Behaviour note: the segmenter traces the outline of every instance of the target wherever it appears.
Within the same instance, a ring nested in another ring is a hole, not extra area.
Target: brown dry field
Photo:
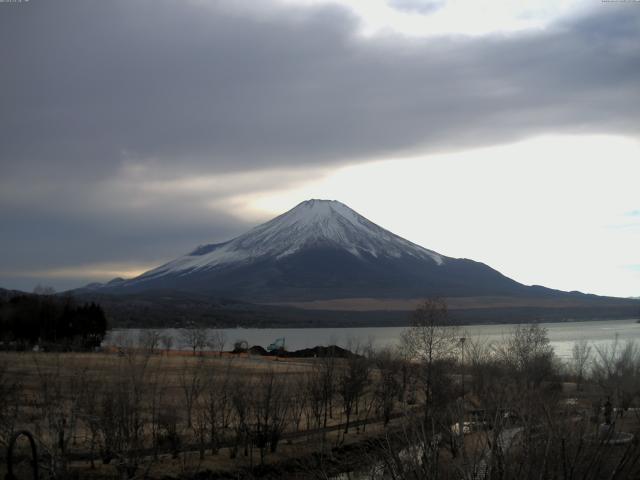
[[[161,372],[167,386],[172,389],[179,387],[179,376],[184,369],[190,369],[201,363],[213,369],[223,370],[232,367],[234,375],[257,376],[269,370],[288,375],[299,375],[312,369],[312,360],[298,359],[286,359],[275,357],[260,357],[243,354],[235,355],[226,353],[222,355],[207,353],[195,356],[189,352],[177,351],[146,356],[141,351],[121,356],[115,353],[64,353],[0,352],[0,364],[6,364],[8,378],[17,380],[23,387],[26,393],[33,392],[42,376],[60,375],[63,382],[83,374],[89,379],[106,379],[118,377],[128,366],[130,361],[140,362],[148,358],[147,369],[152,372]]]
[[[17,381],[20,385],[26,403],[39,397],[44,379],[66,386],[83,379],[107,386],[122,376],[129,375],[132,369],[144,364],[148,382],[158,378],[162,383],[162,404],[174,405],[177,412],[183,414],[183,392],[180,382],[181,375],[203,365],[209,375],[229,368],[232,376],[251,382],[272,371],[285,380],[285,385],[292,386],[306,374],[312,371],[316,359],[286,359],[275,357],[259,357],[246,355],[216,354],[193,355],[189,352],[176,352],[146,355],[141,352],[131,351],[123,356],[115,352],[95,353],[68,353],[0,352],[0,365],[6,365],[5,375],[8,382]],[[159,478],[165,475],[181,476],[194,474],[204,470],[233,472],[259,463],[259,451],[254,447],[253,457],[245,457],[240,452],[235,459],[231,459],[227,448],[222,448],[217,455],[206,454],[202,461],[194,447],[182,453],[178,459],[173,459],[169,453],[161,454],[156,461],[149,457],[143,462],[141,468],[147,472],[150,478]],[[301,431],[281,441],[276,454],[269,453],[264,460],[267,465],[289,460],[309,456],[318,450],[319,434],[306,434],[307,417],[302,416]],[[373,422],[363,427],[352,427],[346,436],[340,426],[344,421],[340,407],[336,406],[333,418],[329,420],[325,440],[327,448],[358,443],[383,431],[381,422]],[[80,478],[115,478],[115,465],[102,465],[97,458],[93,469],[88,459],[70,462],[71,470],[78,472]],[[18,425],[18,429],[25,429],[38,433],[40,439],[50,442],[38,426],[27,421]],[[69,453],[87,455],[86,441],[81,440],[76,444],[70,444]],[[184,444],[195,445],[196,440],[187,428],[183,426]],[[88,430],[79,422],[76,435],[79,439],[88,438]],[[6,466],[3,460],[0,464],[0,477],[4,477]],[[287,394],[296,395],[293,387]],[[294,428],[290,424],[288,432]]]
[[[493,296],[485,297],[453,297],[445,298],[449,310],[466,309],[531,307],[559,308],[584,307],[592,305],[593,301],[588,299],[554,298],[537,298]],[[351,298],[320,300],[305,302],[293,302],[273,303],[269,305],[287,306],[310,310],[364,311],[413,311],[424,299],[420,298],[406,299]],[[615,299],[611,299],[611,305],[621,304]]]

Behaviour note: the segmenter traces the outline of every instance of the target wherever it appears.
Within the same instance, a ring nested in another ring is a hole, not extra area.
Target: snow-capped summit
[[[430,258],[439,265],[444,261],[441,255],[414,244],[380,227],[340,202],[333,200],[322,200],[312,199],[301,203],[290,211],[258,227],[248,234],[254,236],[257,240],[268,244],[273,241],[275,248],[287,247],[277,255],[281,257],[290,254],[313,242],[324,242],[346,250],[357,256],[368,254],[376,257],[381,256],[400,257],[404,255],[411,255],[421,258]]]
[[[434,295],[467,295],[487,291],[493,294],[512,292],[523,286],[482,264],[468,260],[446,257],[408,241],[377,225],[338,201],[313,199],[302,202],[287,212],[227,242],[202,245],[185,255],[134,278],[105,287],[118,291],[154,289],[175,289],[203,292],[243,299],[270,301],[289,299],[337,298],[371,296],[400,297]]]
[[[367,256],[399,258],[403,256],[411,256],[421,259],[429,259],[439,266],[445,261],[443,256],[412,243],[380,227],[338,201],[312,199],[303,202],[287,212],[225,243],[200,246],[190,253],[144,274],[138,280],[143,281],[172,272],[177,273],[207,269],[235,263],[245,263],[258,261],[265,257],[278,260],[307,248],[316,247],[329,247],[343,250],[357,257]]]

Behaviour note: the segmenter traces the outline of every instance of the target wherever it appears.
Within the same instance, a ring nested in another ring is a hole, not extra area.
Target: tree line
[[[48,293],[46,294],[22,294],[0,299],[0,340],[5,349],[30,349],[37,345],[43,349],[84,350],[99,347],[107,331],[107,320],[103,309],[96,303],[77,304],[71,296],[58,296]]]

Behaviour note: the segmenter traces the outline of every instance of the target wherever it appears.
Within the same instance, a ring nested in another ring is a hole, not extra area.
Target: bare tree
[[[10,439],[16,429],[17,423],[22,413],[20,406],[22,402],[22,384],[18,381],[10,377],[6,363],[2,362],[0,365],[0,445],[7,446]]]
[[[406,420],[399,428],[385,430],[382,436],[376,439],[372,443],[371,459],[369,463],[373,468],[367,473],[369,478],[388,478],[394,480],[412,480],[446,478],[471,478],[467,477],[448,475],[444,472],[440,458],[440,445],[437,437],[433,436],[431,429],[425,428],[424,422],[412,412],[407,412]]]
[[[331,351],[333,349],[327,349],[330,351],[324,356],[319,358],[314,362],[312,372],[308,373],[305,379],[305,385],[307,396],[307,426],[313,421],[315,429],[320,430],[321,440],[321,452],[325,452],[326,428],[331,417],[332,419],[333,401],[336,394],[337,372],[337,364],[336,359]]]
[[[210,424],[208,415],[205,406],[204,395],[200,395],[196,400],[196,407],[195,405],[192,421],[192,431],[197,442],[199,455],[200,460],[204,460],[207,444],[207,440],[210,430]]]
[[[338,375],[338,386],[337,390],[342,399],[343,408],[346,419],[344,433],[348,433],[351,416],[354,409],[358,412],[359,401],[369,380],[369,360],[365,357],[359,354],[359,348],[356,346],[353,350],[353,354],[348,357],[346,361],[346,365],[341,369]]]
[[[129,351],[134,349],[135,344],[131,337],[130,333],[127,331],[119,331],[114,333],[111,342],[112,345],[117,348],[118,354],[123,356]]]
[[[66,369],[61,356],[57,355],[45,365],[37,356],[33,357],[37,372],[37,383],[34,400],[32,406],[36,420],[35,430],[40,444],[46,452],[49,459],[48,468],[52,477],[65,476],[67,472],[68,453],[70,444],[75,434],[81,410],[81,400],[86,378],[86,368],[78,368],[73,375],[65,375]]]
[[[141,331],[138,341],[139,345],[143,350],[152,355],[156,353],[158,348],[159,348],[161,336],[159,331],[151,329],[146,329]]]
[[[201,397],[201,408],[205,416],[206,425],[207,424],[211,454],[217,454],[219,449],[223,433],[229,426],[231,414],[231,360],[221,369],[209,364],[206,374],[203,394]]]
[[[214,330],[209,337],[208,342],[209,347],[214,351],[217,351],[221,357],[227,340],[224,332],[220,330]]]
[[[393,351],[389,349],[378,351],[373,359],[377,372],[377,376],[374,386],[374,393],[376,400],[376,408],[382,414],[385,427],[390,422],[394,407],[395,402],[401,390],[401,385],[397,377],[399,371],[401,371],[401,363],[395,355]]]
[[[116,429],[116,467],[123,477],[132,478],[136,475],[145,458],[143,453],[145,420],[144,415],[144,399],[149,357],[129,354],[119,366],[119,374],[112,391],[105,392],[105,398],[113,397],[113,419]]]
[[[320,429],[322,425],[323,414],[326,403],[324,401],[324,393],[321,369],[316,364],[313,370],[307,373],[304,378],[306,403],[305,402],[307,424],[306,429],[310,431],[312,426],[316,429]]]
[[[413,312],[411,327],[403,332],[402,339],[402,347],[407,353],[409,357],[420,362],[422,373],[424,377],[424,393],[425,411],[424,418],[425,424],[430,421],[432,414],[432,408],[434,404],[434,388],[436,379],[444,379],[440,367],[441,363],[450,360],[455,352],[458,344],[458,338],[457,329],[451,322],[448,316],[446,301],[440,299],[427,299]]]
[[[593,360],[592,374],[594,379],[600,386],[607,396],[613,396],[620,409],[620,415],[628,409],[640,390],[640,350],[634,340],[629,340],[621,344],[617,336],[611,344],[595,347],[596,354]]]
[[[303,416],[308,406],[307,381],[306,377],[301,376],[294,378],[287,387],[287,389],[290,393],[290,403],[289,407],[291,420],[293,424],[294,432],[299,432]]]
[[[573,372],[576,377],[576,387],[578,391],[580,391],[585,375],[587,372],[591,359],[592,347],[585,338],[575,342],[572,349],[571,365]]]
[[[495,351],[499,358],[507,365],[515,369],[515,378],[528,390],[538,387],[543,379],[550,377],[555,370],[554,361],[554,353],[549,341],[547,329],[538,324],[534,323],[526,325],[518,325],[505,340],[502,345],[497,346]]]
[[[88,433],[89,439],[89,451],[91,468],[95,469],[95,458],[96,448],[99,442],[100,430],[100,422],[99,407],[103,392],[103,388],[105,388],[105,383],[103,379],[99,380],[88,378],[84,388],[80,396],[79,413],[79,417]]]
[[[244,447],[244,456],[249,455],[250,431],[249,421],[250,397],[253,385],[245,379],[241,379],[236,377],[230,385],[230,397],[233,413],[232,422],[235,433],[234,443],[229,451],[231,459],[237,456],[239,447]]]
[[[182,344],[192,349],[193,355],[195,356],[197,352],[202,352],[203,349],[206,348],[208,339],[207,330],[203,328],[189,327],[191,328],[185,328],[180,330],[180,337],[182,341]]]
[[[203,391],[205,379],[204,378],[204,367],[203,360],[199,359],[194,363],[185,361],[182,366],[179,376],[179,384],[183,394],[184,404],[187,417],[187,428],[193,428],[193,415],[194,407],[197,403]]]
[[[271,369],[265,374],[261,375],[259,380],[255,383],[252,391],[251,412],[252,435],[260,453],[260,462],[264,464],[265,451],[268,446],[271,452],[275,453],[285,425],[286,424],[288,403],[285,397],[285,385],[282,377]]]
[[[320,373],[319,377],[323,406],[323,412],[324,416],[323,421],[323,428],[327,428],[328,419],[333,417],[333,401],[336,391],[336,358],[331,352],[320,359]]]
[[[178,459],[179,457],[182,445],[182,431],[180,419],[176,405],[172,404],[169,399],[164,399],[161,404],[158,420],[159,443],[163,443],[167,445],[173,459]]]
[[[161,437],[161,425],[160,418],[163,406],[161,402],[165,395],[167,386],[166,371],[160,361],[155,367],[149,371],[147,383],[147,393],[144,398],[145,406],[148,416],[148,422],[152,443],[154,460],[158,460],[158,453]]]
[[[494,347],[484,339],[476,338],[467,335],[465,343],[465,364],[462,366],[467,369],[470,374],[470,378],[472,389],[479,394],[484,394],[493,385],[493,381],[498,374],[497,369],[498,368],[494,356]]]
[[[160,336],[160,342],[162,346],[166,353],[168,353],[172,348],[174,343],[174,339],[172,335],[168,334],[166,334]]]

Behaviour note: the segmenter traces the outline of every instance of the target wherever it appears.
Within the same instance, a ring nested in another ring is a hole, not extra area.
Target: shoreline
[[[382,324],[374,322],[330,324],[325,326],[319,325],[312,325],[302,322],[299,324],[294,323],[288,324],[277,324],[273,326],[266,325],[254,326],[248,325],[246,326],[238,325],[234,327],[224,326],[191,325],[183,326],[174,325],[168,326],[115,326],[107,331],[109,332],[127,330],[179,330],[187,328],[203,328],[209,330],[284,330],[299,329],[303,330],[322,329],[346,329],[369,328],[407,328],[411,327],[411,322],[390,322],[387,324]],[[532,323],[543,324],[562,324],[591,323],[601,321],[634,321],[640,324],[640,314],[636,317],[627,316],[603,318],[601,317],[593,318],[571,318],[560,320],[541,319],[517,322],[511,321],[461,322],[453,321],[451,326],[462,327],[493,326],[519,325]]]

